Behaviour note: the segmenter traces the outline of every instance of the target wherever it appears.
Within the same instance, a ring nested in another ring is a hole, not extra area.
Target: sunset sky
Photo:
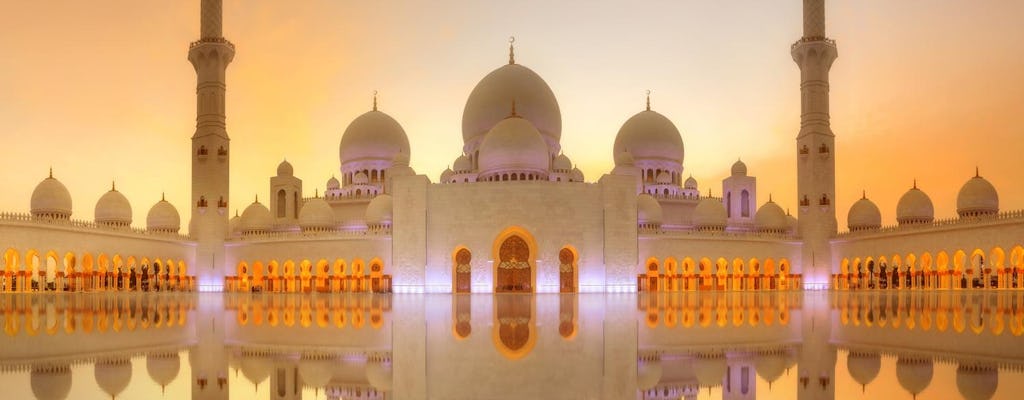
[[[265,199],[278,162],[287,157],[309,196],[339,170],[338,143],[349,121],[370,108],[373,90],[380,91],[380,108],[402,124],[412,144],[411,167],[434,180],[461,152],[461,113],[471,89],[484,75],[507,62],[508,36],[515,35],[517,61],[539,73],[553,89],[563,113],[562,148],[592,182],[612,168],[611,146],[621,123],[644,107],[644,90],[651,89],[653,108],[670,118],[682,132],[686,152],[684,170],[717,196],[731,164],[740,157],[758,179],[759,204],[771,195],[785,208],[796,208],[794,140],[799,126],[799,71],[789,55],[789,45],[801,36],[801,1],[530,1],[500,2],[442,0],[426,2],[313,0],[307,1],[225,0],[224,33],[238,48],[228,72],[228,132],[232,139],[231,209],[244,209],[257,193]],[[144,226],[147,210],[165,192],[187,223],[190,167],[190,140],[195,124],[195,75],[186,58],[188,43],[199,37],[199,1],[61,0],[31,2],[4,0],[0,19],[0,116],[5,167],[0,174],[4,187],[0,210],[28,212],[31,191],[51,167],[74,197],[74,218],[92,220],[95,202],[115,181],[132,203],[136,226]],[[895,223],[895,204],[915,178],[935,202],[937,219],[954,216],[956,193],[977,167],[999,189],[1002,210],[1024,208],[1020,153],[1024,150],[1024,23],[1024,2],[1013,0],[865,0],[827,2],[828,35],[838,41],[839,57],[832,70],[832,127],[837,136],[837,213],[843,230],[848,209],[864,190],[881,207],[884,225]]]

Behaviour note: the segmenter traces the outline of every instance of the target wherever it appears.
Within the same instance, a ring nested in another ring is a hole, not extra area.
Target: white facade
[[[114,188],[97,203],[95,222],[71,222],[71,194],[53,175],[41,181],[32,198],[32,215],[6,214],[0,220],[6,253],[4,274],[9,278],[24,270],[36,281],[40,269],[54,268],[29,257],[52,252],[62,259],[96,258],[99,254],[167,259],[186,264],[203,290],[223,290],[227,277],[237,277],[245,288],[270,285],[266,278],[308,279],[299,289],[331,288],[328,278],[389,278],[392,290],[415,292],[490,291],[531,291],[733,290],[850,287],[853,260],[892,254],[981,250],[994,255],[985,267],[1005,275],[998,287],[1018,287],[1011,275],[1024,270],[1024,249],[1007,237],[1024,225],[1021,213],[999,213],[996,189],[978,174],[965,185],[958,200],[959,220],[933,222],[931,201],[915,184],[898,208],[899,229],[882,228],[876,207],[865,197],[850,210],[851,233],[839,235],[835,217],[835,139],[828,122],[828,71],[837,54],[835,42],[824,36],[824,0],[805,0],[805,35],[792,46],[792,54],[801,71],[802,115],[795,151],[798,210],[791,216],[771,200],[758,205],[756,180],[741,161],[734,164],[718,198],[700,193],[696,180],[683,178],[684,150],[682,135],[673,123],[648,105],[623,123],[611,153],[615,169],[589,182],[561,149],[562,126],[559,106],[553,90],[537,73],[516,62],[511,46],[509,61],[485,76],[469,95],[462,120],[464,148],[452,150],[455,162],[435,182],[409,168],[412,149],[400,122],[374,106],[350,124],[340,139],[338,172],[311,198],[303,198],[303,182],[286,160],[270,180],[267,207],[258,200],[228,221],[230,149],[225,120],[226,69],[234,54],[234,46],[221,36],[221,1],[202,0],[202,37],[190,46],[189,57],[197,73],[197,127],[192,139],[192,195],[188,236],[176,236],[181,224],[176,210],[163,200],[155,205],[145,230],[130,228],[131,204]],[[69,274],[85,267],[78,263],[63,263]],[[914,265],[921,273],[947,270]]]

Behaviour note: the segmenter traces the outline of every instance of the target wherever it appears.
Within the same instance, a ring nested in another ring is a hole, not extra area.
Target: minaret
[[[830,280],[832,259],[829,239],[837,233],[836,213],[834,208],[835,192],[835,158],[834,135],[830,127],[829,106],[829,72],[837,53],[835,41],[825,37],[825,17],[824,0],[803,0],[804,36],[791,46],[791,53],[801,72],[801,125],[796,141],[798,181],[799,233],[803,239],[802,271],[805,286],[826,288]]]
[[[197,250],[195,261],[199,288],[219,289],[223,283],[224,271],[224,240],[228,232],[228,217],[226,212],[229,199],[229,172],[230,140],[226,132],[225,99],[225,72],[235,53],[234,45],[222,37],[222,0],[201,0],[201,38],[190,44],[188,58],[197,73],[197,107],[196,130],[192,138],[192,193],[190,235],[197,240]]]

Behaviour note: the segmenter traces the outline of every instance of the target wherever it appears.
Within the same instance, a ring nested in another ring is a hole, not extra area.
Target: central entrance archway
[[[513,227],[507,229],[496,238],[494,253],[495,292],[530,293],[535,292],[535,266],[532,260],[536,253],[536,246],[532,236],[521,228]]]

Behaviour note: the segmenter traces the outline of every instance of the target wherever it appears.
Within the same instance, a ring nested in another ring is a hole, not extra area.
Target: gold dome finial
[[[916,177],[913,181],[913,187],[911,188],[916,189],[917,189],[916,181]]]
[[[116,180],[112,180],[111,191],[116,191]]]
[[[53,179],[53,170],[52,165],[49,169],[49,178]]]
[[[976,164],[976,173],[975,177],[977,178],[980,177],[979,168]]]
[[[651,110],[651,105],[650,98],[651,90],[649,89],[647,90],[646,91],[646,110],[649,111]]]
[[[509,64],[515,64],[514,51],[515,36],[510,36],[509,39]]]
[[[373,92],[373,106],[372,110],[375,111],[379,110],[378,109],[378,92],[379,91],[375,90]]]
[[[516,110],[516,102],[514,98],[513,97],[511,104],[511,111],[509,117],[519,117]]]
[[[866,199],[866,190],[863,190],[862,188],[862,199]]]

